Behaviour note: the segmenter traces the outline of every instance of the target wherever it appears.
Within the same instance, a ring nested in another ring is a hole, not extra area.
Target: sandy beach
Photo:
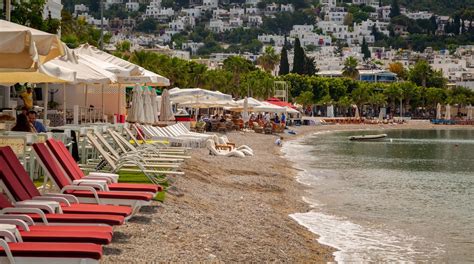
[[[274,144],[277,135],[267,135],[252,133],[233,132],[226,134],[233,143],[249,145],[255,151],[255,156],[242,159],[210,156],[206,149],[191,150],[192,159],[186,162],[184,166],[185,176],[173,178],[173,183],[183,195],[177,196],[168,194],[164,203],[154,202],[153,206],[143,208],[139,215],[126,224],[116,228],[113,243],[105,247],[103,263],[188,262],[332,262],[334,249],[317,243],[317,236],[296,223],[287,215],[297,212],[305,212],[311,209],[301,199],[306,187],[296,181],[297,171]],[[401,125],[334,125],[293,127],[298,135],[285,135],[284,144],[291,144],[291,140],[319,131],[355,130],[360,129],[428,129],[442,126],[434,126],[426,122],[413,122]]]

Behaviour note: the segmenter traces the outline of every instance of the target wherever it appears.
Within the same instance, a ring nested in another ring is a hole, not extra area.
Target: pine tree
[[[397,0],[392,0],[391,8],[389,16],[391,17],[389,18],[391,18],[401,15],[400,8]]]
[[[294,53],[293,67],[292,71],[293,73],[304,74],[305,57],[305,53],[302,47],[301,46],[299,38],[295,38]]]
[[[365,37],[363,37],[363,41],[361,47],[361,51],[363,54],[364,61],[365,60],[370,59],[371,57],[371,53],[368,46],[367,41],[366,43]]]
[[[285,75],[289,73],[289,65],[287,52],[286,47],[283,47],[281,52],[280,61],[279,75]]]
[[[454,35],[459,35],[460,33],[461,23],[461,19],[459,15],[460,14],[456,14],[454,17],[452,27],[452,33],[456,34]]]

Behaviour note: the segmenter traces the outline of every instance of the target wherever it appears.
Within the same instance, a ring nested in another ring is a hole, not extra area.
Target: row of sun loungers
[[[129,129],[119,132],[109,127],[99,133],[100,128],[87,128],[82,138],[82,145],[86,158],[86,168],[97,170],[86,174],[76,162],[68,148],[63,142],[52,138],[45,140],[37,140],[30,145],[28,160],[33,160],[39,164],[45,176],[42,192],[37,189],[21,161],[10,146],[0,147],[0,186],[5,194],[0,194],[0,238],[0,263],[99,263],[102,256],[102,246],[112,242],[113,226],[122,225],[136,214],[142,206],[149,205],[156,194],[164,189],[159,183],[169,175],[182,175],[179,165],[190,156],[186,156],[186,148],[173,148],[162,143],[150,144],[129,137]],[[141,172],[150,179],[151,184],[118,183],[119,173],[123,171]],[[57,188],[59,192],[53,192],[53,188],[46,188],[48,184]],[[97,164],[92,163],[93,159],[100,160]]]

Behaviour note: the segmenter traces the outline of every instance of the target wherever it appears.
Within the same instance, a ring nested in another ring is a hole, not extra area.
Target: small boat
[[[350,135],[349,140],[357,141],[370,140],[375,140],[387,137],[387,134],[378,134],[374,135],[365,135],[351,136]]]

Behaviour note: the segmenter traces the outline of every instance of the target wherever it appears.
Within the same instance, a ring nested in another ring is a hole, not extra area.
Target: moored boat
[[[359,141],[366,140],[375,140],[387,137],[387,134],[378,134],[374,135],[365,135],[351,136],[350,135],[349,140]]]

